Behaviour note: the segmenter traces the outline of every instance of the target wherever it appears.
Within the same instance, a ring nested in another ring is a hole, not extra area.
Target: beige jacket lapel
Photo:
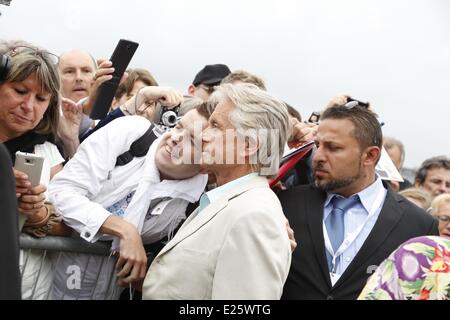
[[[159,256],[168,251],[180,242],[194,233],[216,216],[221,211],[228,205],[228,201],[242,194],[251,189],[263,187],[269,187],[267,179],[258,175],[256,177],[226,193],[219,199],[209,205],[199,213],[197,208],[185,222],[172,240],[163,248],[159,254]]]

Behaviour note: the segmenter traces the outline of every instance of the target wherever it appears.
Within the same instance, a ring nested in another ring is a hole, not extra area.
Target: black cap
[[[210,86],[220,84],[221,80],[231,73],[230,69],[226,65],[222,64],[215,64],[213,65],[207,65],[199,72],[197,74],[194,79],[193,84],[195,86],[202,84]]]

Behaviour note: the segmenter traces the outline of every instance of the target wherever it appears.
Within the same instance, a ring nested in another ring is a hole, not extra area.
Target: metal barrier
[[[89,243],[80,238],[49,236],[42,238],[35,238],[25,234],[20,234],[21,261],[20,266],[22,277],[22,298],[35,300],[60,299],[118,299],[122,290],[116,284],[115,268],[116,258],[110,254],[111,242],[103,242]]]

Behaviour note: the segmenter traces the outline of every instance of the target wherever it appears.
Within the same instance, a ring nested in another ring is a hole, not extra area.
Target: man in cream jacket
[[[290,267],[291,257],[290,243],[286,231],[285,218],[279,201],[269,187],[267,179],[275,174],[289,133],[288,111],[285,105],[265,92],[250,84],[223,84],[213,94],[212,101],[218,103],[203,134],[202,170],[214,174],[217,180],[217,188],[202,195],[199,208],[191,214],[174,237],[159,253],[148,270],[143,287],[143,299],[279,299]]]

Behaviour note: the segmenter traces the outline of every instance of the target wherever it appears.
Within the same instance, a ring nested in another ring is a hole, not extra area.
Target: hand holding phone
[[[44,158],[31,153],[26,153],[18,151],[20,152],[16,152],[15,169],[27,175],[30,185],[26,192],[21,193],[21,197],[19,199],[19,230],[20,232],[28,216],[35,214],[43,205],[45,198],[44,193],[46,189],[44,186],[39,186],[44,162]],[[21,175],[15,172],[16,177]]]
[[[319,121],[320,117],[320,113],[318,112],[312,112],[308,120],[309,123],[317,123]]]
[[[110,59],[114,71],[112,75],[112,79],[107,81],[100,85],[97,96],[90,114],[90,118],[95,119],[101,119],[105,118],[113,100],[116,91],[119,85],[121,79],[127,67],[139,45],[138,43],[132,41],[121,39],[117,45]]]
[[[31,187],[34,187],[40,184],[41,175],[43,166],[44,158],[36,155],[32,153],[25,153],[20,151],[16,152],[15,169],[27,174],[29,182],[31,183]]]

